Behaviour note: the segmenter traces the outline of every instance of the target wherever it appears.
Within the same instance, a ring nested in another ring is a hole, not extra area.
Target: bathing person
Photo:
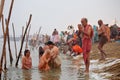
[[[22,69],[27,69],[28,70],[32,68],[32,60],[30,56],[30,51],[29,50],[25,50],[24,52],[24,56],[22,58]]]
[[[48,49],[46,49],[44,53],[41,57],[39,61],[39,65],[38,66],[39,70],[47,71],[51,69],[50,68],[48,64],[51,58],[50,54],[50,50]]]
[[[99,37],[99,41],[98,48],[101,54],[101,56],[100,60],[105,60],[106,56],[106,54],[103,50],[103,46],[105,45],[108,40],[107,35],[107,27],[104,25],[102,20],[98,20],[98,24],[100,28],[99,27],[98,33]]]

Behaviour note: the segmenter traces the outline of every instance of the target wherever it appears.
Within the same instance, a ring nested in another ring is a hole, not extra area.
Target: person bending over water
[[[49,41],[48,40],[47,45],[48,45],[50,50],[51,50],[51,58],[50,63],[49,63],[52,68],[60,68],[61,66],[61,60],[59,54],[59,50],[57,46],[55,46],[53,42]]]
[[[24,56],[22,58],[22,69],[27,69],[28,70],[32,68],[32,60],[30,56],[30,51],[29,50],[25,50],[24,52]]]
[[[42,56],[41,56],[38,67],[40,71],[41,70],[46,71],[50,70],[50,68],[48,64],[49,60],[50,62],[50,56],[51,58],[50,54],[50,50],[48,49],[47,48]]]

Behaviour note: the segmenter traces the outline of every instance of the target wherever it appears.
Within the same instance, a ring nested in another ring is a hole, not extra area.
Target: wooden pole
[[[15,48],[15,52],[16,58],[17,60],[17,49],[16,42],[15,33],[14,24],[12,22],[13,32],[14,42]]]
[[[40,26],[37,36],[36,44],[35,45],[38,43],[39,39],[40,31],[41,31],[41,27]]]
[[[8,33],[7,36],[8,34],[8,46],[10,57],[10,63],[12,66],[12,63],[13,59],[11,50],[10,45],[9,30],[9,29],[8,25],[9,27],[9,24],[11,16],[13,6],[14,0],[12,0],[11,3],[9,11],[8,18],[6,21],[6,27],[8,27]]]
[[[13,6],[14,0],[12,0],[9,11],[8,20],[7,18],[8,24],[9,27],[9,24],[11,16]]]
[[[6,32],[2,31],[4,32],[4,41],[3,46],[1,59],[0,64],[0,69],[1,70],[3,69],[2,68],[3,60],[3,56],[5,60],[4,69],[6,69],[6,40],[7,36],[8,32],[7,34],[8,30],[8,27],[6,27]],[[0,76],[1,76],[2,72],[2,71],[1,72],[0,70]],[[3,28],[5,27],[3,26],[2,26]],[[2,23],[2,25],[3,25],[3,24]]]
[[[2,15],[3,11],[4,5],[5,0],[1,0],[0,9],[0,22],[1,20]]]
[[[2,24],[3,36],[5,32],[4,27],[4,15],[2,15]]]
[[[23,37],[24,31],[24,27],[23,25],[22,30],[21,40],[21,42]]]
[[[7,36],[8,42],[8,47],[10,58],[10,63],[12,66],[12,63],[13,59],[11,50],[10,46],[10,42],[9,33],[9,29],[8,27],[8,32]],[[8,23],[6,19],[6,21],[6,26]]]
[[[15,66],[17,67],[18,65],[19,59],[21,55],[21,53],[23,46],[25,36],[27,32],[27,30],[31,21],[32,15],[31,13],[29,19],[29,20],[24,33],[22,40],[20,49],[17,59]]]
[[[38,40],[40,33],[42,27],[40,27],[39,30],[37,37],[37,41]]]
[[[6,61],[6,38],[7,34],[6,36],[7,31],[6,33],[4,29],[4,16],[2,14],[2,26],[4,38],[4,41],[5,45],[3,47],[3,54],[5,63],[4,64],[4,69],[6,70],[7,69],[6,66],[7,62]],[[6,31],[9,29],[7,28],[6,28]]]
[[[25,46],[26,50],[28,47],[28,43],[29,35],[31,27],[31,24],[28,31],[28,32],[26,36],[26,48]]]

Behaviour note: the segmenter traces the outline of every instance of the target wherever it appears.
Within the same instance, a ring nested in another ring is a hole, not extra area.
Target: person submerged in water
[[[24,56],[22,58],[22,69],[27,69],[28,70],[32,68],[32,60],[30,56],[30,51],[29,50],[25,50],[24,52]]]
[[[50,50],[48,49],[46,49],[44,53],[41,57],[39,61],[39,65],[38,66],[39,70],[47,71],[51,69],[50,68],[48,64],[51,58],[50,54]]]

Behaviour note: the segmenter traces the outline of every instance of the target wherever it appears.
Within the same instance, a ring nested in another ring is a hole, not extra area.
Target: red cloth
[[[85,63],[88,58],[89,54],[88,54],[91,50],[92,45],[92,41],[91,37],[89,37],[85,35],[83,35],[82,43],[83,55],[83,56]],[[92,27],[89,25],[87,25],[84,29],[85,32],[88,32],[89,27]],[[91,31],[91,33],[92,33],[92,32]]]

